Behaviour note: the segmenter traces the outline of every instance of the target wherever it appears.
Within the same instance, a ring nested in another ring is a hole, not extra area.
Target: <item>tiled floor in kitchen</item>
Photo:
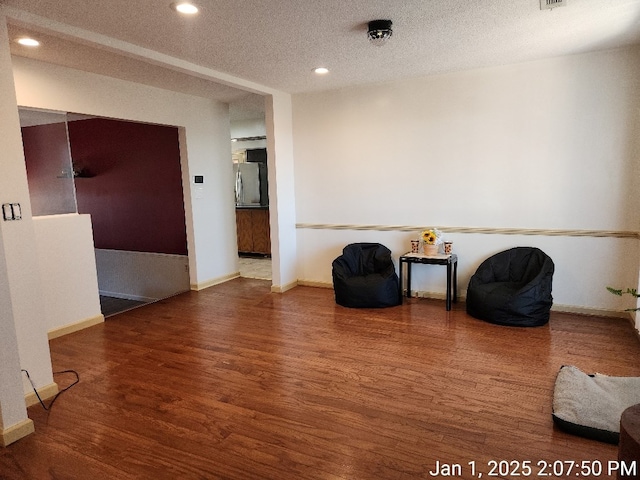
[[[240,277],[270,280],[272,279],[271,258],[242,256],[239,259]]]

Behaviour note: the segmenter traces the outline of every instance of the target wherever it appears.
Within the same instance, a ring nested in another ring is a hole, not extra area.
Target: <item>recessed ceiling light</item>
[[[187,2],[178,2],[172,4],[171,7],[180,13],[189,15],[193,15],[199,12],[198,7],[191,3]]]
[[[318,67],[314,69],[314,72],[319,75],[323,75],[329,73],[329,69],[325,67]]]
[[[35,47],[40,45],[40,42],[35,39],[26,37],[24,37],[17,40],[18,43],[24,46]]]

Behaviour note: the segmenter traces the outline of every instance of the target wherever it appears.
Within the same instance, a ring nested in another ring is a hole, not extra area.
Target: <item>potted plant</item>
[[[439,246],[442,242],[442,232],[436,228],[431,228],[421,231],[421,237],[423,241],[423,250],[425,255],[437,255],[439,251]]]
[[[618,296],[624,296],[622,295],[627,294],[631,295],[636,298],[640,298],[640,295],[636,289],[627,288],[626,290],[620,289],[615,289],[611,287],[607,286],[607,290],[611,293]],[[628,308],[630,309],[625,309],[625,311],[636,311],[640,310],[640,308]]]

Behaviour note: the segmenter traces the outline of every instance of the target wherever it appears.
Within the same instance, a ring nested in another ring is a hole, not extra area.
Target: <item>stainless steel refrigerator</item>
[[[261,206],[260,183],[260,169],[258,163],[234,163],[235,190],[236,206]]]

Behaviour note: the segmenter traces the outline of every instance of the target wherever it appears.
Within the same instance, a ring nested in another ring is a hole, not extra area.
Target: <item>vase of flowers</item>
[[[435,228],[429,228],[421,232],[421,237],[423,241],[423,250],[425,255],[437,255],[439,252],[439,248],[442,241],[442,232]]]

